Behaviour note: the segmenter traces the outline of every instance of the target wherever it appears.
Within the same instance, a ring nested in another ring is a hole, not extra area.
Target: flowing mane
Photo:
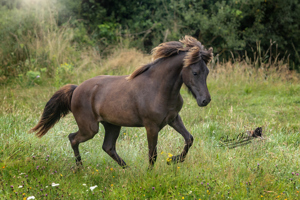
[[[153,62],[147,64],[142,66],[134,71],[134,72],[125,79],[130,80],[136,77],[146,71],[154,64],[155,64],[158,59],[169,57],[173,55],[177,54],[180,52],[187,52],[187,53],[184,59],[184,67],[187,67],[193,64],[198,62],[202,59],[206,64],[212,59],[213,55],[213,50],[211,46],[207,51],[204,47],[198,40],[190,36],[185,36],[182,40],[163,43],[159,45],[152,50],[152,58]]]

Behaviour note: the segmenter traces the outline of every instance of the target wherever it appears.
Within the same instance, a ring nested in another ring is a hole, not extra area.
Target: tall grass
[[[77,70],[90,69],[100,65],[101,58],[98,51],[92,47],[79,46],[75,39],[78,35],[80,30],[72,28],[69,22],[61,26],[56,25],[58,16],[57,9],[57,3],[54,1],[40,1],[36,2],[30,1],[24,1],[21,7],[10,10],[1,7],[3,10],[0,15],[1,42],[0,49],[0,63],[1,67],[0,74],[0,83],[6,83],[9,81],[19,80],[22,84],[24,80],[31,84],[48,84],[47,78],[54,78],[55,82],[54,85],[58,87],[68,82],[73,75]]]
[[[0,197],[6,199],[20,199],[24,197],[34,196],[39,199],[47,198],[56,199],[246,199],[297,199],[299,194],[299,151],[300,137],[299,110],[300,94],[299,75],[288,70],[286,65],[256,68],[246,62],[218,63],[214,61],[209,67],[208,86],[213,100],[206,108],[199,108],[194,100],[183,87],[181,92],[185,103],[180,113],[187,128],[193,134],[195,141],[185,162],[177,165],[167,166],[166,161],[169,152],[174,155],[181,153],[185,140],[174,130],[167,126],[160,132],[158,144],[158,160],[153,170],[147,171],[148,166],[146,134],[144,128],[122,128],[117,144],[117,149],[121,157],[129,164],[130,168],[123,170],[101,148],[105,131],[102,126],[94,139],[80,145],[84,166],[77,169],[67,135],[78,129],[72,114],[63,119],[41,139],[26,132],[37,123],[44,106],[56,89],[47,85],[26,88],[13,85],[2,86],[0,91],[2,98],[0,104]],[[88,78],[101,74],[119,75],[131,73],[135,68],[150,61],[150,56],[133,49],[118,48],[108,58],[99,60],[97,56],[86,55],[87,62],[82,59],[81,63],[100,63],[88,72],[84,64],[77,67],[71,78],[71,83],[78,84]],[[218,147],[220,138],[224,136],[235,137],[240,133],[258,127],[263,126],[264,139],[256,139],[251,144],[233,149]],[[93,191],[89,187],[98,185]],[[60,186],[51,186],[55,182]]]

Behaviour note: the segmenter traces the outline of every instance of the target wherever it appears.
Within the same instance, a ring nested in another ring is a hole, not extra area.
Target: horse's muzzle
[[[211,99],[210,97],[208,98],[201,98],[197,99],[197,102],[198,106],[202,107],[206,106],[210,103]]]

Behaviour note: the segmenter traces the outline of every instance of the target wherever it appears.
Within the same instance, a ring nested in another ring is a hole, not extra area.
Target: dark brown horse
[[[186,129],[178,113],[181,109],[183,104],[183,100],[180,94],[180,89],[184,83],[195,98],[199,106],[206,106],[211,100],[206,81],[209,71],[206,65],[212,59],[212,48],[206,50],[203,45],[193,37],[187,36],[181,40],[163,43],[153,49],[152,53],[154,61],[141,67],[128,76],[99,76],[89,79],[78,86],[74,85],[65,85],[53,95],[46,105],[39,123],[35,127],[30,130],[33,132],[37,131],[36,136],[41,137],[58,122],[60,118],[66,115],[70,111],[72,112],[78,125],[79,131],[69,134],[69,139],[75,155],[77,164],[81,163],[81,159],[79,151],[79,144],[93,138],[98,133],[99,127],[99,122],[101,122],[105,129],[105,136],[102,148],[107,153],[121,166],[125,167],[126,163],[120,158],[116,151],[116,141],[120,133],[121,126],[134,127],[145,127],[147,132],[150,166],[154,165],[157,157],[157,144],[158,134],[161,129],[168,124],[183,136],[185,140],[185,145],[181,154],[172,157],[172,162],[183,162],[193,142],[193,137]]]

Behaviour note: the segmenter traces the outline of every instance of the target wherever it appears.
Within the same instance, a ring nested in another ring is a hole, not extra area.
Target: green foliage
[[[197,38],[207,46],[213,46],[216,54],[222,59],[227,59],[232,58],[232,53],[237,57],[243,58],[246,50],[248,56],[253,57],[257,50],[257,42],[260,42],[261,51],[269,56],[268,60],[276,61],[275,60],[289,57],[290,63],[297,66],[300,64],[299,56],[300,48],[300,39],[299,35],[300,25],[300,3],[295,0],[289,0],[285,1],[277,0],[273,1],[265,0],[244,1],[238,0],[216,1],[196,1],[188,0],[152,1],[148,0],[140,2],[119,1],[112,3],[112,1],[103,1],[97,0],[93,1],[83,0],[83,16],[91,16],[86,18],[92,23],[86,25],[93,30],[97,30],[92,26],[107,23],[117,23],[121,25],[121,35],[133,38],[132,45],[136,47],[150,49],[162,42],[173,40],[177,40],[184,35],[191,35]],[[97,22],[90,20],[97,13],[101,13],[102,17],[95,17]],[[116,42],[115,38],[106,36],[106,40],[110,38],[110,42]],[[97,37],[105,37],[98,33]]]
[[[116,31],[119,25],[120,24],[108,22],[104,22],[106,23],[100,24],[98,26],[98,30],[97,28],[98,35],[99,37],[104,38],[105,38],[106,42],[106,46],[107,45],[112,41],[116,41],[117,37],[116,33],[117,33]]]
[[[55,75],[54,80],[55,78],[55,87],[58,88],[65,84],[69,83],[71,81],[70,78],[71,77],[74,75],[73,70],[74,68],[72,64],[65,63],[56,68]]]
[[[26,73],[26,77],[27,75],[29,82],[30,80],[30,84],[37,83],[35,84],[40,84],[41,82],[40,72],[36,71],[29,71]]]
[[[4,82],[15,77],[19,77],[19,81],[28,75],[28,72],[40,72],[45,68],[43,76],[54,77],[57,66],[70,60],[74,63],[80,59],[78,56],[80,52],[76,49],[85,45],[93,45],[83,24],[76,20],[67,21],[59,14],[64,13],[68,13],[68,19],[72,15],[77,16],[59,6],[60,4],[54,1],[39,1],[35,4],[30,1],[20,1],[20,6],[14,6],[14,4],[8,4],[11,6],[0,6],[0,68],[0,83]],[[29,78],[30,83],[40,84],[40,81]],[[59,13],[54,12],[59,7]],[[69,1],[63,1],[59,3],[65,3]]]

